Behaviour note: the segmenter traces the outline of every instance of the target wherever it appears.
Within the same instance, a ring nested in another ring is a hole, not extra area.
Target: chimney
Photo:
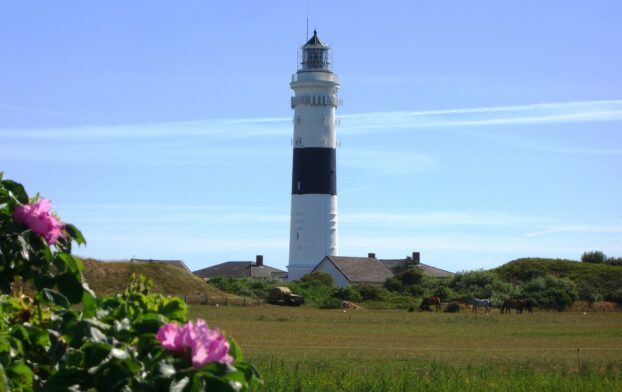
[[[413,264],[416,265],[420,264],[420,252],[412,252],[412,256]]]
[[[263,255],[256,255],[256,261],[255,266],[259,266],[257,267],[263,266]]]
[[[368,258],[374,258],[374,259],[376,258],[376,254],[374,253],[368,253]]]

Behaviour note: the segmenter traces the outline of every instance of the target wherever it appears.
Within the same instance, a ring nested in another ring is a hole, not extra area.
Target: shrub
[[[404,288],[405,289],[403,284],[399,279],[395,277],[391,277],[386,280],[383,286],[386,289],[393,292],[400,293],[404,292]]]
[[[134,277],[125,292],[98,299],[82,278],[83,265],[81,260],[71,255],[72,242],[84,245],[85,239],[77,228],[62,221],[49,211],[51,205],[42,199],[30,200],[22,185],[10,180],[3,180],[0,175],[0,293],[0,390],[23,391],[60,391],[71,390],[120,391],[193,390],[199,391],[209,389],[228,391],[248,390],[261,381],[253,365],[243,361],[239,348],[234,341],[226,338],[200,321],[196,325],[209,340],[192,343],[191,349],[176,353],[166,349],[165,336],[155,334],[165,325],[171,328],[186,322],[186,304],[179,298],[150,293],[151,283],[143,277]],[[195,347],[203,351],[208,343],[218,345],[220,355],[202,356],[195,352]],[[32,297],[21,290],[21,283],[33,289]]]
[[[564,278],[559,278],[552,275],[546,275],[545,277],[537,278],[526,283],[523,289],[523,296],[535,299],[540,306],[560,309],[564,309],[573,303],[577,298],[577,291],[575,283],[568,279]]]
[[[354,285],[353,287],[360,295],[364,301],[379,301],[383,299],[383,289],[377,286],[362,284],[364,285]]]
[[[334,287],[334,280],[331,274],[323,272],[312,272],[301,277],[300,282],[306,283],[317,282],[323,285],[330,287]]]
[[[581,261],[587,263],[603,263],[605,262],[607,258],[605,254],[603,252],[599,251],[592,251],[588,252],[584,252],[582,256],[581,257]]]
[[[341,300],[337,298],[334,298],[330,297],[332,298],[327,298],[321,303],[319,307],[322,309],[338,309],[342,307]]]
[[[347,287],[342,287],[335,290],[333,297],[337,298],[341,300],[345,300],[354,302],[358,302],[362,300],[362,296],[354,287],[350,286],[345,286]]]
[[[319,307],[329,298],[333,297],[335,288],[326,285],[316,280],[311,280],[306,282],[296,281],[288,283],[287,286],[292,292],[303,296],[305,300],[305,304],[317,307]]]
[[[500,278],[494,273],[489,271],[478,270],[480,271],[473,271],[457,273],[449,282],[449,287],[458,295],[468,297],[489,298],[492,294],[494,285],[501,282]]]
[[[269,292],[272,288],[283,285],[283,283],[275,279],[254,279],[246,277],[247,278],[221,277],[216,277],[209,280],[209,283],[215,287],[223,291],[237,295],[263,299],[267,298]]]
[[[460,304],[453,302],[451,303],[449,303],[444,311],[445,312],[449,313],[453,313],[460,312],[461,309]]]
[[[597,288],[591,285],[583,285],[578,288],[577,293],[578,299],[586,301],[590,303],[601,301],[603,298],[599,292]]]
[[[454,293],[452,289],[449,287],[443,284],[436,286],[432,293],[432,296],[436,296],[440,298],[444,301],[454,297]]]
[[[395,278],[399,280],[404,286],[409,286],[416,285],[422,283],[423,277],[424,277],[423,272],[420,268],[413,268],[402,271],[395,275]]]

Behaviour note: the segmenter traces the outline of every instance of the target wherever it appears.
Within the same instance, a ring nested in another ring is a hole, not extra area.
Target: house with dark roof
[[[377,259],[374,253],[369,253],[367,257],[326,256],[311,272],[323,272],[331,274],[337,286],[342,287],[354,284],[361,284],[382,285],[387,279],[392,277],[397,273],[403,270],[411,268],[418,268],[422,269],[424,274],[430,276],[440,278],[447,278],[453,276],[453,273],[435,267],[420,263],[418,252],[414,252],[412,256],[401,259]]]
[[[342,287],[354,284],[383,284],[389,278],[393,276],[392,272],[375,258],[367,257],[326,256],[311,272],[323,272],[331,274],[337,286]]]
[[[270,266],[264,265],[262,255],[257,255],[255,262],[249,261],[230,261],[204,268],[193,272],[196,275],[206,280],[217,277],[231,277],[236,278],[247,277],[259,279],[276,279],[283,280],[287,278],[287,272]]]
[[[143,259],[133,258],[129,261],[136,263],[136,262],[151,263],[162,263],[172,265],[183,269],[189,272],[191,272],[190,270],[182,260],[169,260],[147,259]]]

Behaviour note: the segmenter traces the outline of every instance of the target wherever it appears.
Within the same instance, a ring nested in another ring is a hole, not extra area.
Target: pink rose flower
[[[199,340],[196,341],[192,348],[192,360],[194,368],[198,368],[210,362],[215,362],[231,364],[234,358],[230,356],[228,352],[230,347],[228,342],[218,329],[214,329],[204,334],[199,335]]]
[[[167,323],[160,328],[156,336],[165,350],[179,352],[189,351],[191,356],[193,367],[199,368],[208,363],[215,362],[230,364],[233,363],[233,358],[229,353],[230,346],[224,335],[217,329],[210,329],[204,320],[199,319],[194,325],[191,320],[183,326],[173,323]]]
[[[173,323],[169,323],[162,326],[158,331],[156,337],[161,343],[163,347],[167,350],[177,352],[184,352],[184,346],[182,340],[181,327],[177,324]]]
[[[51,245],[57,242],[58,238],[63,235],[65,227],[61,222],[49,212],[51,208],[51,203],[45,199],[41,199],[39,202],[22,206],[17,206],[12,214],[15,221],[27,227],[35,233],[44,237],[47,243]]]

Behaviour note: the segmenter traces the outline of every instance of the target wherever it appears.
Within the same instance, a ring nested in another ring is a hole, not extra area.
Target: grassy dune
[[[532,315],[493,315],[413,313],[391,310],[330,311],[305,308],[284,308],[266,305],[250,308],[191,306],[191,318],[201,317],[207,319],[210,325],[219,326],[240,343],[247,357],[256,364],[266,379],[265,391],[505,391],[511,390],[566,391],[601,391],[622,390],[622,313],[536,312]]]
[[[132,274],[142,274],[153,281],[153,291],[168,295],[201,297],[205,296],[216,297],[237,297],[232,294],[225,293],[214,287],[205,283],[202,279],[179,267],[163,263],[131,262],[124,261],[106,262],[90,259],[84,259],[84,278],[98,295],[108,295],[123,292],[127,286]]]

